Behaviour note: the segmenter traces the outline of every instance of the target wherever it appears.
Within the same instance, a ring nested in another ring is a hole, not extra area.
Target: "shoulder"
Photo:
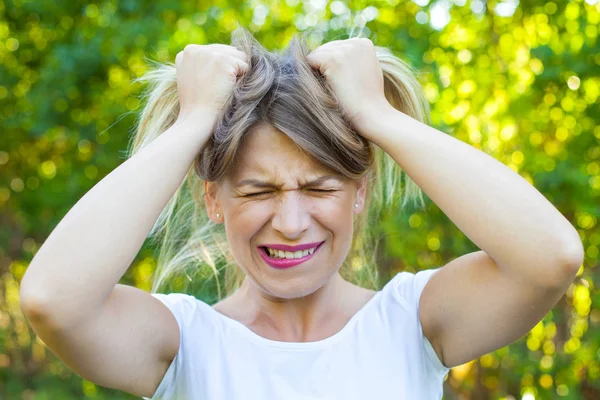
[[[187,309],[192,309],[197,308],[199,300],[193,296],[187,294],[181,293],[170,293],[166,294],[160,293],[152,293],[151,295],[160,301],[168,307],[182,310]]]
[[[213,346],[215,340],[218,340],[222,327],[216,311],[207,303],[191,295],[180,293],[171,293],[167,294],[151,294],[164,304],[172,313],[179,327],[180,333],[180,351],[195,351],[204,346]]]
[[[409,309],[413,310],[418,307],[419,300],[424,288],[434,274],[438,272],[441,268],[439,268],[422,270],[415,272],[402,271],[393,276],[391,280],[386,284],[383,290],[389,291],[393,297]]]
[[[182,293],[170,293],[166,294],[158,293],[152,293],[152,296],[160,301],[172,312],[180,327],[183,327],[192,323],[194,320],[210,318],[210,305],[191,295]]]
[[[428,269],[415,272],[400,272],[395,275],[386,286],[387,286],[392,298],[402,305],[410,319],[416,328],[413,332],[416,336],[412,336],[413,342],[418,344],[416,347],[421,350],[419,356],[424,357],[428,366],[434,371],[443,376],[450,369],[441,362],[441,350],[436,346],[433,343],[423,330],[420,308],[420,302],[424,289],[433,276],[444,267],[440,267],[433,269]]]

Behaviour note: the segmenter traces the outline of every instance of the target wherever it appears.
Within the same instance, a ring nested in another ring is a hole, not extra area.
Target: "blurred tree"
[[[30,330],[19,308],[19,283],[32,257],[53,228],[80,197],[123,161],[129,130],[138,111],[140,87],[130,82],[146,70],[145,57],[163,61],[170,60],[189,43],[227,43],[237,21],[251,28],[259,41],[272,50],[284,46],[294,32],[312,28],[316,40],[342,39],[359,29],[377,45],[390,47],[421,71],[420,79],[431,105],[434,126],[494,156],[532,183],[578,228],[587,254],[577,278],[559,304],[523,338],[513,344],[451,370],[445,382],[445,399],[600,399],[600,295],[595,285],[600,281],[598,258],[600,242],[597,220],[600,215],[600,134],[598,105],[600,52],[597,40],[600,12],[599,1],[438,1],[429,5],[429,0],[401,1],[335,1],[237,2],[226,0],[198,6],[193,2],[141,1],[67,2],[13,0],[0,2],[0,115],[2,130],[0,151],[0,399],[125,399],[133,396],[98,386],[71,373]],[[387,279],[397,272],[437,267],[476,248],[431,201],[426,211],[387,215],[380,226],[387,239],[382,274]],[[150,246],[145,246],[121,282],[149,290],[154,263]],[[211,304],[212,287],[197,286],[195,294]]]

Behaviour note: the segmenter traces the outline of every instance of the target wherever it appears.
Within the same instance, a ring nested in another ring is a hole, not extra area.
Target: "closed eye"
[[[248,197],[257,196],[259,195],[271,193],[272,192],[259,192],[261,193],[256,193],[248,194],[242,197]]]
[[[272,193],[272,191],[269,191],[265,192],[253,193],[245,195],[244,197],[251,197],[266,194]],[[308,189],[315,192],[333,192],[338,191],[335,189]]]

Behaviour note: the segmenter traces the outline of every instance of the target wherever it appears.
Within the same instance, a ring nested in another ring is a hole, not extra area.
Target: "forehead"
[[[336,173],[317,162],[306,153],[301,150],[289,137],[268,123],[261,122],[251,128],[240,147],[232,173],[232,177],[234,181],[248,177],[260,177],[270,179],[309,179],[318,175]]]

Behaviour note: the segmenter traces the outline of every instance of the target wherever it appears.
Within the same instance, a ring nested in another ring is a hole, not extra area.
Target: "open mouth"
[[[322,242],[317,246],[312,254],[306,254],[299,258],[287,258],[271,257],[267,248],[263,246],[258,247],[258,250],[262,258],[271,266],[275,268],[288,268],[305,262],[312,258],[316,254],[319,249],[325,242]]]

